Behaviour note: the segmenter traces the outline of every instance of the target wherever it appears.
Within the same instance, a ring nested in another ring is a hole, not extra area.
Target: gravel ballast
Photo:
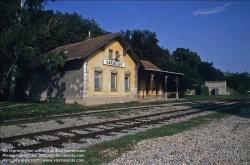
[[[222,164],[233,165],[237,164],[239,165],[250,164],[250,114],[242,114],[238,116],[230,116],[190,130],[171,136],[162,137],[154,139],[146,140],[139,142],[134,148],[134,150],[128,152],[108,164],[156,164],[171,164],[175,165],[196,164]]]
[[[133,151],[130,151],[126,153],[121,157],[109,163],[110,164],[250,164],[249,148],[250,138],[249,139],[250,131],[250,114],[244,112],[237,116],[231,116],[191,130],[171,136],[142,141],[135,146]],[[35,133],[39,129],[49,129],[57,127],[65,127],[73,125],[78,125],[86,123],[90,123],[111,120],[107,118],[99,118],[91,116],[83,116],[79,118],[73,118],[61,119],[64,124],[59,124],[56,120],[40,123],[26,124],[26,127],[14,126],[6,126],[1,134],[7,136],[12,135],[7,131],[20,130],[12,133],[17,134],[22,134],[32,128]],[[98,139],[83,139],[84,143],[71,143],[63,144],[65,150],[75,149],[81,147],[87,147],[96,143],[117,138],[123,136],[125,133],[114,133],[114,136],[102,136]],[[175,119],[164,123],[167,124],[174,123],[188,119],[199,115],[195,114],[185,118]],[[126,134],[131,134],[148,129],[152,126],[147,128],[139,128],[136,130],[129,130]],[[117,115],[111,119],[114,119],[128,117],[128,113],[124,115]],[[10,149],[14,146],[10,146],[3,144],[0,149]],[[140,115],[150,114],[150,111],[140,111]],[[130,111],[129,117],[138,115],[138,113],[131,113]],[[203,115],[212,113],[214,112],[208,111],[203,113]],[[40,137],[41,138],[56,138],[52,136],[49,137],[45,136]],[[161,111],[162,108],[155,108],[154,111]],[[160,124],[152,127],[160,127]],[[10,162],[0,162],[6,164]]]

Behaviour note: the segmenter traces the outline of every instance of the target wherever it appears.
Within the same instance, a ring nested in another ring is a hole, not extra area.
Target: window
[[[116,86],[116,76],[118,75],[114,74],[111,74],[111,90],[116,90],[117,89]]]
[[[95,90],[101,90],[101,73],[99,72],[95,72],[94,86]]]
[[[115,56],[116,54],[115,59],[117,61],[119,61],[119,58],[121,55],[120,56],[118,51],[116,51],[116,52]]]
[[[113,50],[109,49],[109,59],[113,59]]]
[[[129,76],[125,76],[125,91],[131,90],[130,89],[130,81]]]

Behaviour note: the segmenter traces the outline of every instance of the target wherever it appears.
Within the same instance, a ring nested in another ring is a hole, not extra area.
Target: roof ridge
[[[88,38],[82,41],[76,42],[77,43],[72,43],[60,46],[54,49],[54,50],[64,47],[69,46],[76,45],[80,43],[81,43],[95,39],[104,37],[108,35],[117,34],[121,34],[118,32],[113,32],[115,33],[110,33],[106,34],[93,38]]]
[[[122,35],[118,32],[113,32],[115,33],[110,33],[93,38],[89,38],[83,41],[62,46],[58,47],[51,51],[57,51],[61,49],[65,50],[66,60],[80,59],[85,57],[105,44],[111,40],[117,38],[122,38]],[[126,41],[123,38],[124,42],[123,44],[127,45]],[[136,54],[134,54],[134,58],[136,58]]]

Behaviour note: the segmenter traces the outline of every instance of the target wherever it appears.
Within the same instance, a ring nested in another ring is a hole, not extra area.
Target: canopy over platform
[[[153,98],[166,98],[164,99],[171,98],[178,98],[178,76],[184,75],[185,74],[181,73],[166,71],[161,70],[160,68],[148,61],[141,60],[141,64],[139,68],[139,75],[138,79],[139,83],[138,88],[138,98],[140,99]]]

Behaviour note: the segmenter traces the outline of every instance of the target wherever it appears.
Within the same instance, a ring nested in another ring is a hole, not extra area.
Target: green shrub
[[[208,96],[209,94],[209,89],[206,85],[205,87],[203,87],[202,91],[202,95]]]

